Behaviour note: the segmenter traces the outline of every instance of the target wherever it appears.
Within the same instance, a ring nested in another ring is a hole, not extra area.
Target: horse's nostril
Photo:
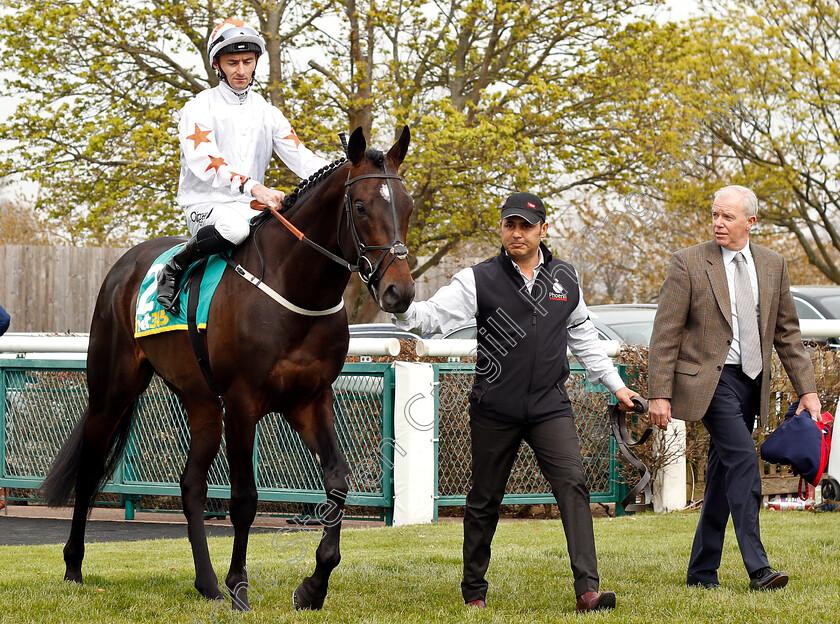
[[[402,312],[407,309],[414,297],[414,284],[412,282],[408,284],[394,284],[390,285],[383,290],[380,299],[381,306],[384,311],[391,312]]]

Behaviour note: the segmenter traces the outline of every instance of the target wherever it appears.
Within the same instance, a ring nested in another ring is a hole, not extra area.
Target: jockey
[[[287,118],[260,95],[251,90],[258,59],[266,50],[264,38],[252,27],[239,19],[228,19],[213,30],[207,44],[207,58],[221,80],[218,86],[203,91],[187,102],[181,110],[179,132],[181,168],[177,200],[184,211],[192,238],[168,262],[158,276],[158,303],[173,313],[178,313],[177,291],[182,274],[194,261],[231,249],[245,240],[250,230],[249,220],[254,214],[251,202],[279,208],[285,194],[262,184],[273,152],[299,177],[306,178],[330,163],[312,152],[301,143]]]

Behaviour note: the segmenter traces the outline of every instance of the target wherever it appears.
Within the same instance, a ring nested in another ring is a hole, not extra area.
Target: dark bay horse
[[[349,470],[335,436],[332,385],[342,368],[350,344],[345,310],[318,316],[308,316],[285,309],[232,270],[225,270],[210,308],[205,340],[212,372],[222,393],[221,401],[211,390],[200,369],[186,332],[177,330],[134,339],[135,308],[142,279],[157,256],[183,239],[170,237],[145,242],[128,251],[111,269],[101,287],[92,321],[87,363],[88,408],[57,456],[42,486],[42,494],[53,507],[66,503],[75,492],[75,505],[69,538],[64,549],[65,579],[81,583],[85,525],[93,497],[118,463],[127,442],[136,400],[156,372],[179,398],[187,411],[191,436],[189,452],[180,483],[196,573],[195,588],[208,599],[223,599],[209,556],[203,520],[208,470],[219,449],[224,426],[231,485],[230,515],[235,532],[231,563],[225,582],[236,608],[248,610],[246,554],[250,526],[256,516],[257,494],[252,459],[257,422],[267,413],[280,412],[315,456],[322,469],[326,495],[325,534],[317,550],[315,570],[294,590],[294,607],[318,610],[324,603],[330,574],[340,561],[339,539]],[[296,306],[312,311],[325,311],[339,304],[353,268],[357,268],[380,307],[386,311],[403,312],[415,296],[404,243],[413,202],[397,173],[409,146],[409,131],[407,126],[387,154],[367,148],[361,128],[356,128],[349,140],[346,160],[338,161],[316,173],[284,201],[286,217],[324,250],[300,243],[280,221],[265,213],[249,239],[234,251],[232,260],[259,277],[264,270],[264,282]]]

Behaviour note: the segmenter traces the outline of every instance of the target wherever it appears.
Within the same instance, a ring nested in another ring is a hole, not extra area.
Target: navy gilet
[[[475,382],[470,397],[470,405],[482,414],[497,419],[518,422],[534,422],[573,413],[565,385],[570,369],[566,353],[568,319],[579,303],[580,293],[576,274],[571,264],[553,258],[547,247],[541,244],[544,262],[529,294],[521,275],[503,249],[500,254],[473,267],[476,285],[477,307],[477,339],[478,345]]]

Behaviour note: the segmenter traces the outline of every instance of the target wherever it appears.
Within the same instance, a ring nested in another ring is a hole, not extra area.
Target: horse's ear
[[[402,163],[407,153],[408,147],[410,140],[410,134],[409,127],[405,125],[399,138],[395,144],[391,148],[387,154],[387,158],[394,162],[398,166]]]
[[[355,166],[359,163],[363,157],[366,149],[366,142],[362,127],[358,126],[353,132],[350,137],[347,149],[347,157]]]

